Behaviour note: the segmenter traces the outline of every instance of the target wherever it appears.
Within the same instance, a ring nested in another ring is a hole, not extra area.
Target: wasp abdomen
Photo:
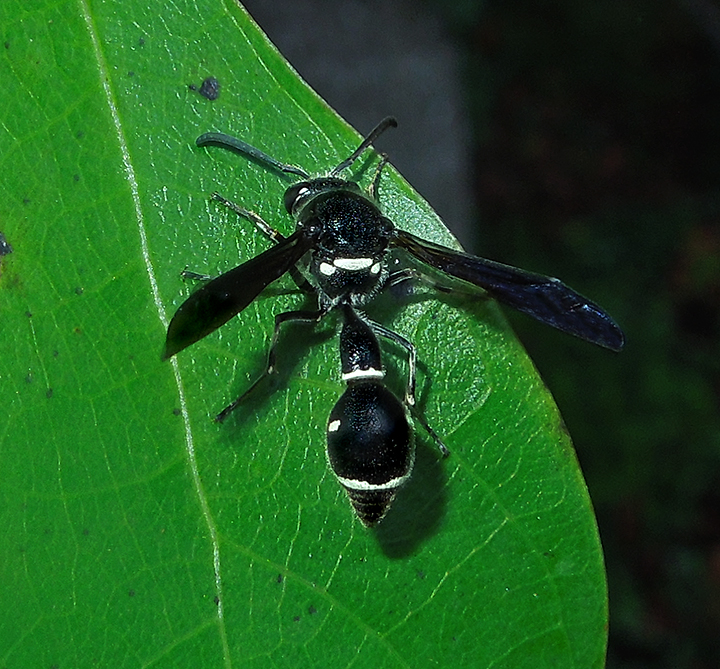
[[[345,489],[360,520],[367,526],[375,525],[386,513],[398,490],[409,477],[413,467],[414,457],[412,435],[405,408],[401,401],[379,381],[369,380],[350,381],[347,389],[335,405],[329,417],[327,454],[333,472]]]

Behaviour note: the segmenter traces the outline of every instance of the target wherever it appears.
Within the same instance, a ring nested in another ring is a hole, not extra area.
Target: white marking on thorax
[[[342,381],[348,381],[353,379],[376,378],[384,378],[384,371],[371,368],[366,369],[360,369],[345,373],[341,375]]]
[[[337,420],[331,421],[328,426],[328,432],[336,432],[340,429],[341,422],[338,418]]]
[[[321,262],[319,266],[319,270],[323,275],[330,276],[336,272],[337,268],[335,266],[325,262]]]
[[[337,258],[333,260],[333,265],[337,268],[349,271],[357,271],[370,268],[374,262],[374,258]]]

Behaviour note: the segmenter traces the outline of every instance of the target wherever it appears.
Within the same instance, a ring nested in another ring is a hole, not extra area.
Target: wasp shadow
[[[298,367],[310,352],[316,347],[335,337],[337,333],[337,325],[334,318],[330,317],[319,322],[288,322],[282,327],[275,349],[274,373],[266,374],[272,329],[269,329],[265,347],[254,355],[250,367],[255,373],[244,389],[240,386],[238,394],[240,397],[247,392],[238,406],[231,411],[223,421],[223,426],[229,426],[233,433],[240,432],[249,421],[255,422],[272,396],[288,389]]]
[[[399,492],[388,514],[373,530],[383,553],[391,559],[403,559],[417,552],[424,542],[439,531],[447,510],[447,478],[445,460],[439,456],[438,450],[428,437],[419,440],[416,435],[416,458],[413,473],[409,480]]]

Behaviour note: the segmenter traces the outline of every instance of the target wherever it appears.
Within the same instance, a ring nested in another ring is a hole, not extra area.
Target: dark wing
[[[600,346],[616,351],[621,350],[624,344],[624,335],[612,318],[597,305],[575,292],[559,280],[453,250],[421,239],[405,231],[397,230],[392,244],[404,249],[421,261],[447,274],[482,288],[497,300],[560,330]]]
[[[169,325],[162,359],[165,360],[211,333],[249,305],[264,288],[287,272],[310,248],[313,242],[299,229],[291,236],[283,239],[277,244],[256,257],[210,281],[186,300],[175,313]]]

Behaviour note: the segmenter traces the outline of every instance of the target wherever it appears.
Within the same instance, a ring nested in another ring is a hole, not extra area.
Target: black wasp
[[[217,329],[250,304],[269,284],[289,272],[300,288],[317,295],[317,309],[278,313],[265,371],[251,387],[215,417],[221,423],[265,377],[275,371],[275,350],[281,328],[288,321],[316,323],[332,310],[340,314],[340,361],[346,389],[330,413],[327,431],[327,456],[333,472],[346,491],[361,522],[371,527],[384,516],[397,492],[410,475],[414,460],[414,446],[407,414],[412,413],[447,456],[447,449],[415,409],[415,347],[409,340],[366,317],[361,310],[386,287],[411,279],[422,279],[442,290],[449,291],[413,269],[389,270],[388,252],[398,248],[440,272],[483,289],[492,297],[551,326],[608,349],[619,351],[625,342],[621,330],[601,308],[555,279],[459,252],[419,238],[396,227],[380,210],[377,198],[380,176],[388,158],[383,154],[367,191],[339,175],[356,161],[385,129],[398,125],[393,118],[385,118],[362,142],[355,152],[324,176],[312,177],[302,169],[279,161],[238,139],[219,133],[205,133],[196,140],[198,146],[217,146],[234,150],[272,169],[302,178],[284,192],[285,209],[295,220],[296,230],[287,238],[256,215],[216,194],[212,197],[254,223],[274,244],[270,249],[205,284],[182,304],[169,324],[163,359],[169,358]],[[385,384],[378,337],[389,339],[404,348],[409,358],[409,374],[402,401]]]

